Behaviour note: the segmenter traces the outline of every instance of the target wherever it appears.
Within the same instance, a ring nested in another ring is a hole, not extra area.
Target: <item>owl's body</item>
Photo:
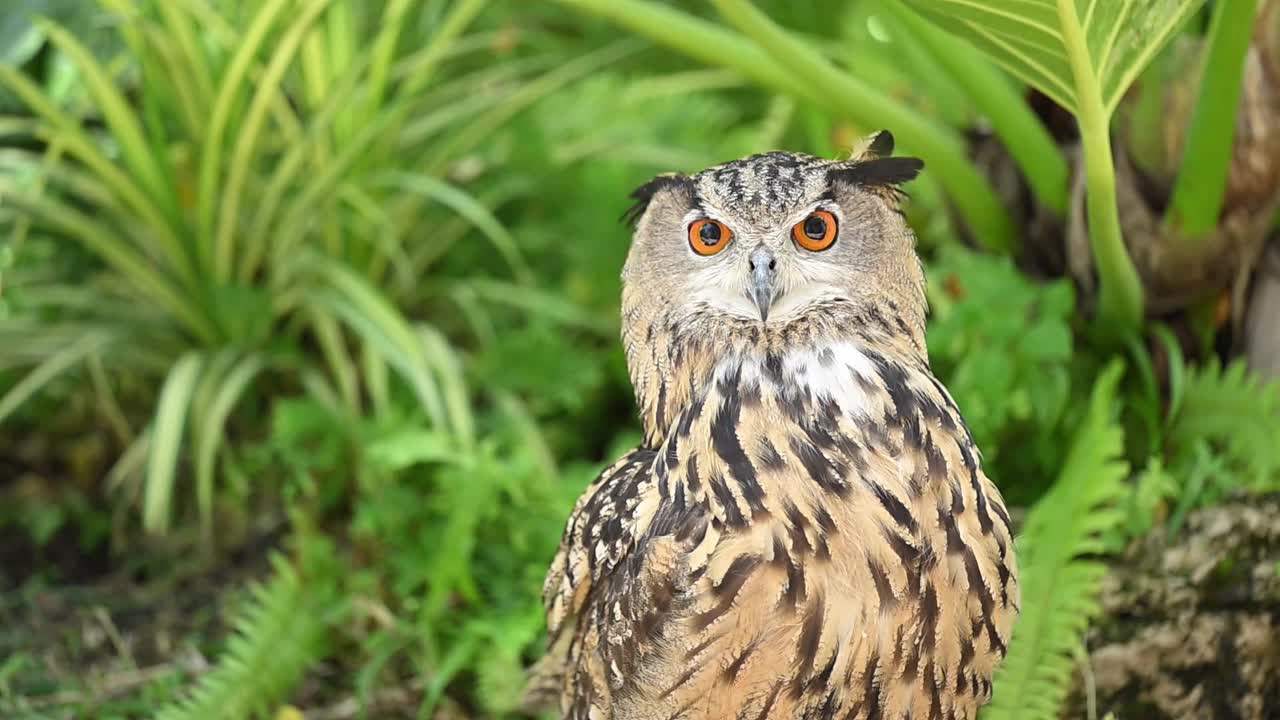
[[[1009,518],[956,407],[927,365],[922,276],[892,185],[919,168],[915,161],[887,157],[884,133],[863,157],[843,164],[783,153],[755,156],[688,177],[663,177],[642,189],[636,241],[624,275],[624,340],[645,428],[645,443],[604,471],[577,503],[544,587],[552,645],[534,684],[557,692],[565,718],[635,720],[732,718],[971,719],[990,696],[992,676],[1006,649],[1017,612],[1018,588]],[[835,225],[820,243],[815,215]],[[699,222],[718,225],[709,242]],[[711,244],[738,253],[703,253]]]

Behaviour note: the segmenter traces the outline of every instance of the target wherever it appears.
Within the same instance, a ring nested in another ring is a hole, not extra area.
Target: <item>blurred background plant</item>
[[[626,193],[649,177],[782,146],[834,157],[882,126],[927,163],[908,210],[928,269],[933,363],[957,398],[1007,499],[1023,510],[1027,628],[1015,641],[988,717],[1057,717],[1107,561],[1151,534],[1177,535],[1188,512],[1243,492],[1267,493],[1280,487],[1280,384],[1245,367],[1250,290],[1280,207],[1280,17],[1274,0],[1089,3],[965,2],[555,0],[551,3],[379,0],[23,0],[0,9],[0,548],[0,708],[6,715],[134,717],[503,717],[513,714],[524,668],[541,650],[540,580],[573,501],[602,465],[639,437],[617,333],[618,272],[626,252]]]

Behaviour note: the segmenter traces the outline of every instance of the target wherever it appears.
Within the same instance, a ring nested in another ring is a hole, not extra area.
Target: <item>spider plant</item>
[[[459,239],[471,233],[491,244],[497,275],[487,287],[522,286],[528,275],[518,248],[492,212],[513,191],[498,186],[482,197],[453,179],[460,159],[484,167],[483,143],[517,111],[562,85],[620,57],[629,48],[613,45],[560,65],[558,55],[504,46],[501,31],[481,27],[485,0],[434,1],[266,0],[260,3],[148,0],[102,0],[126,49],[117,63],[96,58],[66,27],[39,20],[44,35],[78,72],[99,130],[58,103],[49,91],[12,67],[0,67],[0,81],[31,114],[7,120],[6,134],[24,136],[24,145],[0,150],[0,200],[17,254],[12,313],[0,320],[0,368],[28,368],[0,398],[0,422],[64,372],[87,364],[159,379],[154,413],[148,427],[136,432],[112,475],[141,505],[146,530],[165,532],[174,512],[179,465],[189,459],[201,528],[211,533],[217,474],[235,469],[223,438],[230,417],[265,376],[303,389],[339,414],[377,412],[400,387],[412,394],[429,424],[448,437],[455,453],[469,453],[477,435],[450,345],[430,322],[412,320],[403,309],[440,316],[441,289],[430,284],[431,270]],[[26,236],[52,238],[88,253],[96,264],[86,283],[36,276],[21,260]]]

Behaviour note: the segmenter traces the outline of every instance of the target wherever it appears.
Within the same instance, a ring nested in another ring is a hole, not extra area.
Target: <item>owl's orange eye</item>
[[[835,217],[831,212],[819,210],[812,213],[803,221],[793,226],[792,231],[792,236],[795,242],[804,249],[815,252],[825,250],[833,244],[837,234],[837,222]]]
[[[724,249],[732,238],[732,233],[729,228],[719,221],[708,219],[703,219],[691,223],[688,230],[689,241],[693,250],[700,255],[707,256],[713,255]]]

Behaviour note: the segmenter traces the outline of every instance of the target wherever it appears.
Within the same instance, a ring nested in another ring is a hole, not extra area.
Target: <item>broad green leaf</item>
[[[1204,0],[905,0],[908,4],[931,20],[975,45],[1021,80],[1043,92],[1065,108],[1077,114],[1084,100],[1079,94],[1085,90],[1078,73],[1089,73],[1091,86],[1109,115],[1114,111],[1126,89],[1177,28],[1202,5]]]

